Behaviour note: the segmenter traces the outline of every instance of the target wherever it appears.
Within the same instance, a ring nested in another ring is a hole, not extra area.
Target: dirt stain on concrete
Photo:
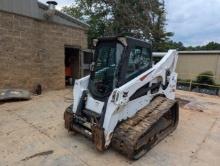
[[[194,101],[192,102],[191,102],[184,106],[184,108],[188,109],[189,110],[200,112],[205,112],[203,111],[207,109],[205,104],[201,102]]]
[[[26,161],[33,158],[40,156],[45,156],[46,154],[46,156],[54,153],[54,151],[52,150],[48,150],[50,151],[46,151],[38,153],[37,153],[33,155],[26,157],[20,161]]]

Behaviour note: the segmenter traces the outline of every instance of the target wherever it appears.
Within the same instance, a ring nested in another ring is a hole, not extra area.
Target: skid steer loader
[[[99,151],[103,151],[111,145],[114,148],[134,160],[139,159],[155,145],[170,133],[176,129],[178,122],[179,112],[179,108],[178,104],[175,100],[175,94],[177,78],[175,71],[178,55],[176,50],[170,50],[157,64],[153,65],[151,45],[149,43],[130,37],[105,37],[94,40],[95,49],[94,60],[91,66],[91,71],[90,75],[76,81],[74,86],[73,93],[74,99],[73,104],[66,109],[64,113],[65,127],[66,129],[80,133],[92,139],[96,147]]]

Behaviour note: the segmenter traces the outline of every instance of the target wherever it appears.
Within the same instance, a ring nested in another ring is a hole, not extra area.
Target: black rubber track
[[[164,97],[157,97],[147,106],[143,109],[137,112],[134,117],[120,123],[116,128],[113,135],[112,142],[112,147],[129,157],[131,159],[136,160],[140,158],[145,154],[164,138],[176,129],[178,123],[179,113],[179,107],[177,102],[173,100],[168,99]]]

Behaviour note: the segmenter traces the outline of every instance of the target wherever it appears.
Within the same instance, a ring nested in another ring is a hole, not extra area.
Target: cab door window
[[[149,68],[151,67],[151,60],[150,53],[147,48],[136,46],[137,47],[133,47],[131,50],[128,61],[128,65],[126,75],[127,82],[128,81],[134,78],[145,71]]]

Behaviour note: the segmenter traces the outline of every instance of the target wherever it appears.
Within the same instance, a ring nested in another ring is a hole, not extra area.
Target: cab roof
[[[151,46],[151,43],[150,42],[139,39],[133,37],[127,36],[104,36],[106,37],[102,37],[98,38],[98,41],[118,41],[119,38],[125,38],[128,44],[132,44],[137,43],[139,45],[146,45]]]

